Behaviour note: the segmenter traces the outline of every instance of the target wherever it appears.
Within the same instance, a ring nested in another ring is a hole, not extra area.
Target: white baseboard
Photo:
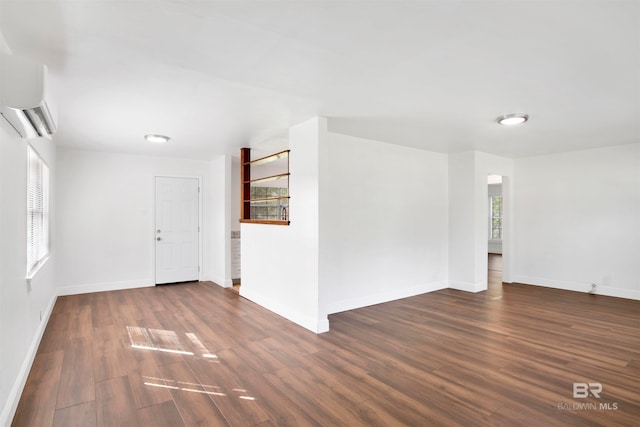
[[[449,281],[448,288],[458,290],[475,293],[483,291],[487,289],[486,283],[482,282],[470,283],[472,282]]]
[[[375,294],[332,302],[328,304],[327,313],[332,314],[364,307],[414,296],[447,288],[447,281],[439,281],[406,288],[396,289]]]
[[[591,290],[591,284],[578,282],[560,281],[551,279],[523,276],[515,276],[513,279],[513,283],[518,283],[559,289],[585,293],[589,293]],[[640,289],[632,290],[634,289],[615,288],[601,285],[596,287],[596,295],[608,296],[629,299],[640,300]]]
[[[329,331],[329,323],[327,318],[321,319],[317,319],[313,317],[297,311],[282,305],[276,301],[269,297],[241,286],[240,289],[240,295],[269,310],[315,333],[321,333]]]
[[[156,286],[152,279],[141,279],[139,280],[90,284],[78,285],[62,287],[58,287],[58,296],[73,295],[96,292],[130,289]]]
[[[317,334],[328,332],[330,328],[329,326],[329,322],[328,317],[324,316],[326,317],[318,319],[317,326]]]
[[[16,380],[8,396],[7,401],[2,409],[0,416],[0,426],[9,427],[15,415],[20,398],[22,394],[39,346],[57,298],[58,297],[54,295],[46,309],[35,333],[28,351],[18,373]]]
[[[209,278],[203,278],[200,280],[205,281],[210,281],[219,286],[225,288],[229,288],[233,286],[233,280],[230,279],[228,280],[216,277],[211,277]]]

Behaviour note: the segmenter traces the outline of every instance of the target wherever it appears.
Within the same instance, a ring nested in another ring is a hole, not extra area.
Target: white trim
[[[63,287],[59,287],[57,290],[58,296],[84,294],[86,293],[99,292],[121,290],[147,287],[151,287],[155,286],[154,280],[148,278],[146,279],[142,279],[130,281],[113,282],[75,285]]]
[[[233,286],[233,280],[229,279],[230,280],[218,280],[221,278],[211,278],[209,279],[201,279],[204,281],[210,281],[219,286],[225,288],[229,288]]]
[[[298,312],[293,310],[289,307],[283,306],[269,297],[254,291],[249,291],[241,286],[240,291],[240,295],[245,298],[252,301],[257,304],[315,333],[321,333],[329,331],[329,323],[327,318],[315,318],[304,313]]]
[[[48,253],[45,257],[38,261],[32,269],[27,275],[25,278],[27,281],[27,283],[30,283],[32,279],[33,279],[46,263],[49,259],[50,257],[50,253]]]
[[[21,366],[13,386],[10,391],[0,417],[0,426],[9,426],[15,415],[20,398],[24,390],[28,376],[31,370],[37,351],[57,298],[55,294],[46,309],[42,318],[36,330],[30,346],[23,362]]]
[[[515,283],[559,289],[585,293],[589,293],[591,290],[591,283],[574,282],[564,281],[542,278],[523,276],[515,276],[513,282]],[[595,294],[598,295],[614,297],[637,300],[640,300],[640,290],[609,287],[607,286],[597,285]]]
[[[325,316],[325,318],[319,318],[316,327],[318,332],[315,333],[322,333],[329,332],[329,330],[330,330],[328,317]]]
[[[203,241],[202,237],[203,233],[203,226],[202,222],[203,214],[203,195],[202,176],[172,175],[162,174],[153,176],[152,191],[153,206],[152,207],[153,216],[152,237],[154,242],[153,247],[153,285],[156,285],[156,246],[155,242],[156,236],[155,229],[156,231],[156,178],[160,177],[167,178],[175,178],[198,179],[198,235],[198,263],[199,267],[198,274],[198,281],[202,281],[204,268],[203,263]]]
[[[355,309],[405,298],[423,294],[447,288],[448,281],[439,281],[424,284],[408,288],[389,291],[332,302],[327,305],[327,314],[332,314]]]
[[[486,282],[479,282],[475,283],[465,282],[453,281],[449,281],[449,288],[452,289],[458,290],[475,293],[487,290],[487,286]]]

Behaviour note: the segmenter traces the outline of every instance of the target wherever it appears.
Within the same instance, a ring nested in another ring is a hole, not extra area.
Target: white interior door
[[[156,177],[155,188],[155,223],[156,284],[194,281],[199,279],[199,179],[190,178]]]

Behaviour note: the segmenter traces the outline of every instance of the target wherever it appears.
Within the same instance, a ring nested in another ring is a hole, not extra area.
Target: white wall
[[[58,246],[58,260],[56,264],[56,278],[61,294],[68,294],[154,285],[154,176],[174,176],[197,177],[202,178],[202,268],[201,279],[212,280],[221,285],[231,284],[226,265],[228,245],[228,197],[226,188],[230,171],[230,161],[224,156],[211,162],[95,152],[59,148],[58,157],[59,172],[56,187],[58,194],[57,214]]]
[[[333,313],[415,295],[447,287],[448,242],[447,155],[338,134],[330,133],[325,148],[321,153],[320,234],[320,270],[321,312]]]
[[[515,281],[586,292],[591,289],[591,283],[597,283],[597,293],[640,300],[640,143],[627,145],[519,159],[515,160],[515,175],[517,182],[515,194],[515,212],[517,220],[515,227]]]
[[[319,315],[318,261],[319,241],[319,168],[319,148],[324,142],[326,135],[326,119],[315,118],[291,128],[289,133],[290,163],[290,226],[282,226],[242,223],[241,230],[242,285],[240,291],[241,295],[314,332],[323,332],[328,330],[328,321],[325,315]]]
[[[491,197],[498,197],[502,195],[502,185],[500,184],[489,184],[488,189],[488,196]]]
[[[232,164],[231,175],[231,189],[230,187],[231,195],[231,231],[240,231],[240,207],[241,203],[240,198],[240,159],[237,157],[232,157],[231,160]]]
[[[502,242],[499,240],[494,240],[488,239],[488,252],[492,254],[502,254]],[[488,187],[488,197],[498,197],[502,196],[502,184],[489,184]],[[490,221],[491,217],[489,212],[488,217],[488,227],[490,227]],[[490,213],[490,205],[488,205],[488,210]]]
[[[205,277],[224,287],[232,287],[231,268],[231,239],[232,215],[233,209],[231,204],[232,200],[232,160],[230,156],[223,155],[216,158],[212,161],[210,166],[211,178],[206,181],[211,190],[210,194],[206,189],[204,194],[210,196],[207,213],[202,216],[212,223],[210,228],[205,227],[205,233],[211,241],[211,250],[207,255],[207,264],[211,266],[205,266]]]
[[[325,119],[316,118],[290,129],[290,205],[291,225],[287,227],[255,224],[242,224],[242,295],[287,318],[315,332],[328,331],[327,314],[414,295],[447,287],[447,236],[448,232],[447,179],[447,156],[415,149],[341,135],[327,133]]]
[[[478,291],[482,289],[480,279],[475,277],[475,239],[476,233],[475,226],[475,211],[477,210],[475,194],[475,153],[471,152],[449,155],[448,164],[449,192],[449,283],[451,288],[469,291]]]
[[[230,221],[231,239],[231,243],[229,261],[231,265],[231,277],[234,283],[238,283],[241,278],[241,254],[240,217],[241,206],[240,198],[240,158],[235,156],[231,158],[231,186],[230,190],[231,196],[231,216]]]
[[[33,279],[29,286],[26,280],[26,212],[27,142],[7,133],[4,129],[0,127],[0,426],[9,425],[14,413],[41,337],[56,297],[54,274],[54,266],[57,256],[55,217],[56,193],[53,184],[50,189],[51,229],[51,244],[50,257]],[[50,139],[31,140],[32,145],[50,167],[50,182],[55,182],[57,170],[55,155],[55,145]]]

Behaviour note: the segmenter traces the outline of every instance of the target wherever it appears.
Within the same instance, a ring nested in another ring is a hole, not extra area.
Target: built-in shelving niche
[[[241,214],[240,223],[254,223],[280,225],[290,225],[289,201],[290,197],[289,192],[289,149],[256,159],[251,161],[251,148],[241,148]]]

